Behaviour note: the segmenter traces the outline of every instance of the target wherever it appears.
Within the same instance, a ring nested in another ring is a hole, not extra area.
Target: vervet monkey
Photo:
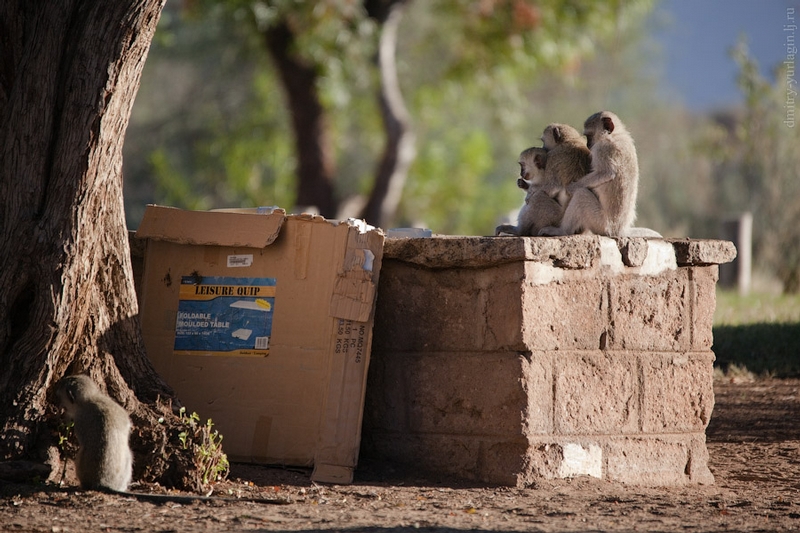
[[[63,378],[56,387],[56,396],[60,405],[64,408],[67,419],[74,422],[74,431],[79,443],[79,449],[76,459],[76,472],[82,488],[100,489],[154,503],[164,503],[168,502],[185,504],[199,501],[250,502],[273,504],[291,504],[287,499],[247,497],[241,498],[225,498],[193,495],[136,493],[127,491],[132,475],[132,455],[129,445],[131,423],[127,412],[113,400],[101,391],[87,375],[77,375]]]
[[[545,172],[545,192],[552,198],[558,197],[559,202],[564,208],[569,198],[568,186],[581,179],[589,173],[591,168],[591,153],[581,134],[574,128],[565,124],[552,123],[548,125],[543,132],[541,139],[547,152],[547,166]],[[543,225],[558,225],[558,222]]]
[[[547,153],[543,147],[533,147],[525,150],[519,155],[520,175],[517,181],[517,186],[527,191],[525,201],[518,214],[518,222],[516,226],[507,224],[501,225],[496,228],[495,235],[505,233],[520,236],[526,236],[537,235],[540,227],[542,218],[549,220],[555,217],[560,220],[561,208],[557,202],[545,194],[542,189],[545,184],[545,172],[547,161]]]
[[[66,418],[74,423],[74,431],[79,444],[79,448],[76,459],[76,471],[79,482],[83,488],[103,488],[119,491],[126,491],[132,479],[132,455],[129,444],[131,424],[128,414],[122,407],[101,391],[92,379],[85,375],[66,376],[57,384],[56,393],[59,403],[65,410]]]
[[[584,130],[591,153],[591,172],[566,188],[571,196],[559,228],[554,225],[542,229],[539,235],[566,235],[580,233],[591,233],[610,236],[624,236],[631,227],[635,218],[635,207],[639,176],[637,155],[632,137],[618,117],[613,112],[605,111],[593,114],[584,122]]]
[[[531,147],[520,153],[518,161],[520,168],[520,176],[517,181],[517,186],[525,190],[529,190],[531,185],[538,187],[544,184],[547,153],[544,148],[536,147]]]

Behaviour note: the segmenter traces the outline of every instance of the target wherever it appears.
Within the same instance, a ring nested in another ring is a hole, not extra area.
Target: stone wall
[[[590,235],[557,238],[436,237],[428,239],[386,239],[362,432],[362,456],[412,464],[419,468],[489,483],[526,487],[537,480],[587,475],[619,482],[653,485],[712,483],[704,434],[714,406],[712,332],[718,266],[736,256],[732,243],[720,241],[641,239],[612,239]]]

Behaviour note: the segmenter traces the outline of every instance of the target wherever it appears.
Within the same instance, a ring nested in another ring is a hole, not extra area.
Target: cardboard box
[[[203,420],[210,417],[224,438],[222,446],[232,460],[314,467],[312,479],[320,482],[351,483],[358,456],[366,379],[371,347],[374,309],[384,241],[383,233],[358,221],[334,222],[312,215],[286,216],[284,210],[270,210],[266,213],[226,211],[198,212],[148,205],[136,236],[147,240],[140,312],[146,350],[157,371],[175,390],[188,411],[196,411]]]

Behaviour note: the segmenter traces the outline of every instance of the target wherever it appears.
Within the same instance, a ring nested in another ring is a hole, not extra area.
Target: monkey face
[[[546,150],[550,150],[558,145],[566,143],[570,145],[578,144],[582,143],[581,134],[574,128],[566,124],[553,123],[546,127],[541,138]]]
[[[521,153],[519,158],[520,172],[520,178],[535,185],[539,184],[543,181],[547,155],[545,149],[540,147],[533,147],[527,149]]]
[[[530,183],[534,183],[535,177],[535,167],[531,166],[528,162],[524,161],[519,161],[520,168],[520,172],[518,181],[518,186],[523,188],[527,189],[527,187],[522,187],[519,182],[519,181],[523,181],[526,185]]]
[[[613,133],[619,120],[616,115],[608,111],[602,111],[594,114],[587,119],[584,124],[584,134],[587,139],[587,146],[591,149],[594,144],[599,140],[602,135],[609,135]]]

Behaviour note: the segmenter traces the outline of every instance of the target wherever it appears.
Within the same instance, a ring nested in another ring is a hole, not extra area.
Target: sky
[[[736,85],[737,66],[728,52],[742,34],[746,35],[751,54],[758,62],[764,75],[773,80],[775,67],[787,60],[787,37],[792,34],[797,44],[800,32],[787,26],[800,26],[800,0],[661,0],[657,5],[652,19],[653,37],[660,46],[665,94],[681,101],[691,110],[700,112],[713,110],[742,102],[742,97]],[[794,21],[789,20],[789,7],[794,9]]]

